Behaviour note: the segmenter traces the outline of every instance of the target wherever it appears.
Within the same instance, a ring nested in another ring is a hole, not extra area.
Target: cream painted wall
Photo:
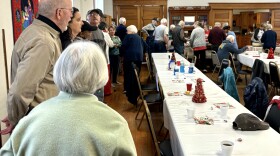
[[[6,102],[7,91],[6,88],[6,79],[5,68],[4,57],[3,42],[2,37],[3,39],[2,29],[6,30],[5,31],[6,45],[7,59],[8,67],[8,71],[10,71],[10,60],[13,47],[13,37],[12,24],[11,5],[11,1],[3,1],[1,0],[0,3],[0,13],[2,16],[1,15],[0,30],[1,28],[0,36],[1,40],[0,47],[0,86],[0,119],[2,119],[7,115]],[[7,140],[8,136],[7,135],[2,137],[4,143]],[[4,125],[5,124],[1,124],[1,128],[3,129]],[[9,74],[8,74],[9,76],[11,75]]]
[[[80,10],[81,14],[83,20],[86,20],[86,15],[87,11],[94,8],[94,0],[73,0],[73,6],[76,7]]]
[[[113,17],[113,1],[111,0],[104,0],[104,13]]]

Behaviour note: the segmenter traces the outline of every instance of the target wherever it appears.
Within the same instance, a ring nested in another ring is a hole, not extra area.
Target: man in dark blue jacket
[[[220,46],[219,46],[217,54],[220,61],[220,62],[224,59],[229,59],[229,53],[231,53],[235,55],[242,53],[247,49],[247,46],[242,47],[244,48],[238,49],[236,48],[233,43],[234,43],[234,36],[232,35],[228,35],[226,39],[227,40],[224,40]],[[241,66],[239,62],[239,61],[236,60],[235,63],[236,66],[238,71],[241,70]]]

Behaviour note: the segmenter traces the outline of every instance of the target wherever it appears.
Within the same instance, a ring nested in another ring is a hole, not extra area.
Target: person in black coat
[[[267,24],[267,28],[268,30],[264,32],[264,34],[262,36],[261,41],[263,44],[263,48],[264,50],[267,49],[273,48],[273,51],[275,51],[277,39],[277,34],[276,32],[272,30],[272,26],[271,24]]]
[[[139,74],[141,70],[141,66],[143,59],[143,54],[147,49],[147,45],[144,41],[137,33],[137,28],[133,25],[131,25],[127,27],[127,34],[124,39],[122,43],[123,48],[124,47],[125,51],[123,54],[123,60],[124,80],[124,90],[128,98],[128,101],[132,103],[133,104],[137,104],[137,98],[139,95],[139,91],[137,82],[132,64],[133,63],[137,66]]]

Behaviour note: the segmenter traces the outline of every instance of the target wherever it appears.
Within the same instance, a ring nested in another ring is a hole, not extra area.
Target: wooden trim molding
[[[113,0],[113,5],[166,5],[167,7],[167,0]]]
[[[209,3],[209,5],[211,8],[212,9],[224,9],[222,10],[227,9],[252,9],[250,8],[257,9],[279,9],[280,7],[280,3],[257,3],[253,2],[251,3]]]

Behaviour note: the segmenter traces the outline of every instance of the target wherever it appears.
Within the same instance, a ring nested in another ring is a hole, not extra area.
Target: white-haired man
[[[226,41],[225,39],[220,46],[219,46],[217,54],[220,61],[220,62],[224,59],[229,59],[229,53],[231,53],[235,55],[242,53],[247,49],[248,49],[247,46],[242,47],[244,48],[238,49],[236,48],[233,43],[234,43],[235,37],[233,35],[229,35],[226,37]],[[235,64],[237,68],[238,71],[240,71],[242,66],[237,59],[236,61],[235,59]]]
[[[119,25],[117,26],[115,35],[119,37],[121,40],[122,41],[123,41],[127,33],[126,26],[126,18],[122,17],[119,19]]]
[[[106,60],[102,51],[98,45],[92,42],[76,42],[69,45],[62,54],[55,65],[54,70],[54,80],[60,92],[57,96],[45,101],[37,107],[32,110],[29,115],[23,118],[14,130],[7,143],[1,148],[0,155],[21,155],[32,156],[36,155],[45,156],[67,156],[71,155],[84,156],[95,156],[100,155],[113,156],[124,155],[135,156],[137,155],[134,143],[126,120],[119,114],[108,106],[98,100],[96,96],[92,95],[91,93],[104,86],[108,80],[108,73]]]
[[[8,116],[1,121],[7,125],[6,129],[2,130],[0,134],[6,134],[11,133],[13,129],[17,124],[21,118],[25,116],[30,110],[42,102],[58,94],[58,90],[53,81],[53,68],[57,60],[61,53],[61,47],[60,34],[67,29],[68,22],[71,20],[72,14],[72,0],[63,0],[59,1],[53,0],[40,0],[38,10],[39,17],[34,20],[32,24],[24,30],[16,42],[12,53],[11,72],[11,86],[7,98]]]
[[[167,25],[167,20],[167,19],[165,18],[161,19],[161,25],[157,26],[153,34],[155,36],[154,45],[155,52],[167,52],[168,40],[169,40],[168,35],[169,31]]]
[[[180,54],[184,54],[184,43],[187,41],[184,36],[184,32],[183,27],[184,29],[185,22],[181,20],[178,24],[172,31],[172,34],[173,44],[175,52],[179,53]]]

